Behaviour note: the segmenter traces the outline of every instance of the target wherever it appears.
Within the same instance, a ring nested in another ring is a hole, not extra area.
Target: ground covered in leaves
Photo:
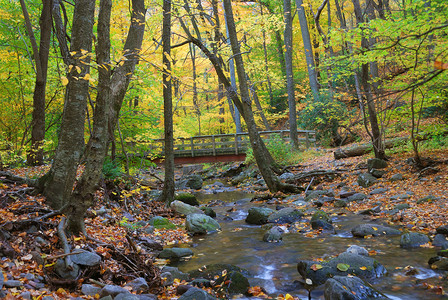
[[[166,265],[167,261],[155,258],[155,254],[138,247],[142,240],[150,241],[164,246],[189,243],[191,238],[184,229],[184,219],[177,215],[163,204],[150,199],[151,189],[137,180],[126,180],[106,183],[97,194],[97,203],[89,212],[86,219],[87,236],[71,236],[68,241],[74,248],[85,249],[95,252],[103,258],[100,267],[85,269],[79,278],[71,281],[58,278],[53,270],[56,260],[64,256],[57,227],[63,216],[55,214],[45,203],[45,199],[39,195],[34,195],[31,189],[25,185],[17,185],[0,177],[0,266],[3,271],[4,281],[16,280],[22,283],[16,287],[9,288],[5,299],[17,299],[25,292],[29,292],[33,299],[41,299],[45,296],[51,296],[55,299],[68,299],[72,297],[91,299],[96,297],[82,295],[79,288],[82,283],[123,285],[127,282],[139,276],[144,277],[149,285],[149,291],[162,299],[177,299],[178,287],[186,283],[176,280],[173,285],[164,286],[160,273],[159,266]],[[390,223],[411,230],[434,235],[437,227],[448,224],[448,171],[446,151],[437,151],[427,152],[422,155],[432,160],[424,170],[416,167],[411,154],[405,153],[391,154],[386,174],[376,183],[375,188],[384,188],[381,193],[371,194],[372,189],[361,188],[356,181],[358,173],[365,172],[367,156],[334,160],[332,150],[325,150],[324,154],[302,164],[289,167],[290,172],[297,174],[317,169],[338,171],[336,175],[330,180],[316,178],[310,188],[319,189],[332,189],[337,196],[344,187],[370,196],[366,201],[350,203],[347,209],[355,214],[379,205],[385,208],[392,208],[399,204],[407,204],[408,208],[395,215],[373,214],[369,217],[385,219]],[[139,221],[149,220],[152,216],[162,216],[169,219],[177,227],[169,229],[144,230],[146,225],[136,228]],[[44,174],[48,167],[22,168],[10,170],[17,175],[32,178]],[[281,194],[273,195],[263,194],[260,201],[274,197],[280,198],[287,196]],[[254,295],[263,296],[262,289],[254,286],[251,291]],[[324,203],[322,209],[330,211],[334,210],[333,203]],[[403,180],[391,181],[391,176],[401,173]],[[309,235],[316,236],[320,233],[310,230]],[[292,299],[290,295],[282,296],[278,299]],[[37,285],[33,278],[41,278]],[[394,197],[406,194],[410,197]]]

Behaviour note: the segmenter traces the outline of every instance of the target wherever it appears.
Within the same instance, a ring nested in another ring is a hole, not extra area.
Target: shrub
[[[121,176],[121,172],[119,164],[115,161],[112,160],[108,157],[106,157],[103,164],[102,172],[105,178],[108,179],[114,179]]]
[[[332,100],[328,94],[321,94],[318,101],[314,101],[309,95],[306,100],[306,106],[299,115],[299,124],[306,129],[316,130],[317,137],[323,145],[324,144],[339,145],[341,138],[337,131],[344,120],[349,120],[352,113],[344,103],[336,100]]]

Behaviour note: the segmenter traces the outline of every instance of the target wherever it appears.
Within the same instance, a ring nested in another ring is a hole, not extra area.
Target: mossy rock
[[[157,229],[176,229],[177,227],[167,219],[160,216],[155,216],[149,220],[149,224],[153,226]]]
[[[214,218],[216,217],[216,213],[212,208],[208,207],[202,207],[200,208],[204,213],[204,214],[210,217]]]
[[[180,193],[176,195],[175,194],[174,200],[178,200],[184,203],[194,206],[199,206],[199,201],[197,200],[196,196],[190,193]]]
[[[324,221],[328,223],[332,223],[330,216],[325,212],[321,210],[317,210],[313,215],[312,214],[311,221],[315,221],[319,220]]]

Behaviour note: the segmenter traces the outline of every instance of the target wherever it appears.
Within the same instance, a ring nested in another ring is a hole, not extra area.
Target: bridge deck
[[[177,138],[174,142],[174,153],[176,163],[184,163],[226,161],[244,160],[249,143],[249,138],[248,133],[236,133],[234,134],[206,135],[184,138]],[[304,144],[307,148],[316,143],[316,135],[315,131],[309,130],[298,130],[299,139],[299,143]],[[260,136],[265,140],[274,137],[280,139],[285,142],[289,141],[289,130],[278,130],[276,131],[265,131],[259,132]],[[153,145],[161,155],[159,157],[164,157],[164,139],[155,139]],[[161,161],[160,158],[153,161]]]

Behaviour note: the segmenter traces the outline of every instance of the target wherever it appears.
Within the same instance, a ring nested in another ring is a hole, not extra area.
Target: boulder
[[[416,232],[408,232],[410,233],[405,233],[401,235],[400,243],[400,247],[405,248],[418,248],[423,245],[430,242],[430,240],[428,236],[424,234]]]
[[[203,184],[203,180],[200,175],[194,174],[193,175],[189,175],[182,178],[176,184],[178,189],[184,189],[188,188],[192,189],[197,190],[201,189]]]
[[[269,216],[274,212],[272,209],[268,208],[257,207],[253,207],[248,210],[248,214],[245,220],[247,223],[257,225],[262,225],[267,223],[268,221]]]
[[[198,207],[187,204],[178,200],[174,200],[170,205],[171,208],[179,214],[183,215],[196,214],[204,214],[204,212],[199,208]]]
[[[436,197],[432,195],[427,195],[429,196],[426,196],[416,201],[418,202],[415,203],[420,204],[427,203],[431,203],[440,199],[440,197]]]
[[[245,166],[245,164],[243,163],[238,163],[240,164],[230,166],[227,170],[223,171],[223,172],[221,175],[221,177],[232,177],[236,176],[242,172]]]
[[[114,297],[118,295],[119,294],[126,293],[130,293],[128,290],[120,286],[112,285],[106,285],[101,289],[99,295],[101,296],[99,297],[104,297],[109,296]]]
[[[190,193],[180,193],[175,195],[174,200],[177,200],[192,206],[199,206],[199,204],[200,204],[195,195],[194,195]]]
[[[191,249],[187,248],[182,248],[174,247],[172,248],[167,248],[163,250],[159,253],[158,257],[164,259],[178,260],[184,257],[190,256],[194,255]]]
[[[359,175],[358,176],[357,183],[362,187],[367,188],[373,185],[378,181],[376,177],[375,177],[369,173],[363,173]]]
[[[366,195],[362,193],[355,193],[355,194],[350,196],[347,198],[347,202],[358,202],[363,200],[367,198],[367,195]]]
[[[399,174],[395,174],[390,177],[390,181],[393,182],[400,181],[404,179],[402,174],[398,173]]]
[[[163,245],[159,242],[150,238],[143,236],[141,237],[139,237],[139,239],[142,243],[143,246],[153,250],[158,250],[156,251],[163,250]]]
[[[444,271],[448,271],[448,258],[439,256],[435,257],[433,257],[429,260],[428,264],[430,265],[431,269],[435,269]]]
[[[71,255],[71,260],[75,263],[79,265],[90,266],[95,266],[100,264],[101,262],[101,257],[95,253],[83,250],[75,250],[78,252],[82,252],[74,255]]]
[[[367,164],[368,169],[369,171],[373,169],[382,169],[387,168],[388,165],[386,161],[381,159],[375,158],[371,158],[373,159],[368,159]]]
[[[263,237],[263,241],[268,242],[279,242],[282,240],[282,236],[284,232],[280,227],[276,226],[273,226],[269,231],[265,233]]]
[[[324,294],[325,300],[359,300],[382,299],[389,299],[376,290],[371,286],[358,277],[335,276],[329,279],[325,283],[324,290]]]
[[[360,237],[362,238],[366,236],[372,236],[391,235],[400,235],[401,233],[402,232],[398,230],[393,228],[381,225],[375,224],[360,224],[356,226],[351,230],[351,232],[354,237]]]
[[[305,214],[301,211],[290,207],[286,207],[275,212],[268,216],[268,223],[275,223],[280,224],[293,223],[300,220],[304,215]]]
[[[330,278],[336,276],[346,276],[350,274],[353,274],[364,279],[371,279],[383,276],[387,271],[378,261],[372,258],[357,254],[344,252],[337,257],[327,262],[318,263],[314,261],[299,261],[297,268],[299,274],[303,277],[304,281],[311,280],[311,286],[318,286],[323,284]]]
[[[229,272],[223,272],[219,275],[215,276],[215,281],[214,285],[223,287],[221,288],[226,294],[231,296],[241,294],[246,294],[250,286],[248,279],[240,272],[236,271],[231,271]]]
[[[200,208],[204,214],[213,218],[217,217],[216,216],[216,213],[212,208],[208,207],[202,207]]]
[[[316,229],[330,230],[334,230],[331,219],[326,212],[319,210],[312,215],[311,220],[311,225],[313,229],[318,230]]]
[[[347,253],[351,253],[359,255],[368,256],[369,256],[368,250],[363,247],[361,247],[357,245],[351,245],[346,251]]]
[[[169,273],[173,279],[177,279],[176,278],[182,281],[183,280],[188,281],[190,277],[188,273],[184,273],[180,271],[177,267],[164,266],[161,271],[161,273]]]
[[[402,203],[395,205],[394,210],[397,210],[398,211],[410,208],[410,205],[407,203]]]
[[[311,191],[308,191],[306,194],[305,201],[310,201],[314,199],[317,199],[323,196],[334,197],[334,195],[333,191],[325,190],[315,190]]]
[[[95,296],[95,295],[100,293],[101,289],[101,288],[94,285],[88,284],[82,284],[81,289],[81,291],[84,295],[89,296]]]
[[[214,232],[220,230],[221,228],[218,222],[212,218],[204,214],[189,214],[186,218],[185,226],[187,231],[191,234],[206,234]]]
[[[114,299],[115,300],[140,300],[140,298],[136,295],[132,294],[128,292],[126,293],[121,293],[115,296]]]
[[[440,226],[437,228],[436,229],[437,234],[443,234],[448,235],[448,225],[442,225],[444,226]]]
[[[148,284],[144,278],[140,277],[137,278],[129,282],[124,286],[126,287],[130,287],[132,291],[139,293],[141,293],[145,291],[149,288]]]
[[[386,171],[382,170],[375,169],[371,169],[370,172],[370,174],[377,178],[382,178],[386,173]]]
[[[209,294],[205,291],[201,289],[195,287],[191,287],[193,288],[190,288],[183,294],[177,299],[180,300],[213,300],[217,298]]]

